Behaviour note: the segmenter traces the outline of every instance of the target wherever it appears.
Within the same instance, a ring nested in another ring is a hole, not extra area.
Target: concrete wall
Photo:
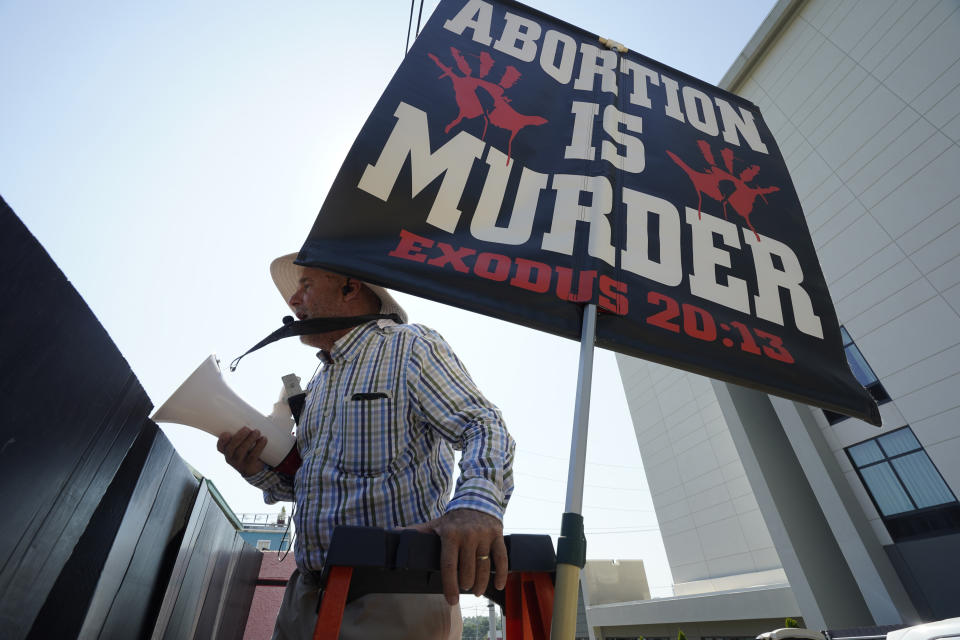
[[[831,0],[805,1],[776,39],[757,57],[755,65],[725,77],[727,87],[758,104],[778,142],[799,193],[838,315],[893,400],[882,408],[885,431],[909,424],[955,494],[960,492],[960,432],[955,428],[960,414],[960,179],[960,7],[952,0],[906,3],[893,0],[866,0],[839,3]],[[855,419],[831,427],[822,422],[823,433],[882,544],[891,541],[843,448],[878,434],[877,430]]]
[[[675,583],[688,583],[733,575],[778,569],[781,565],[708,378],[618,354],[617,359],[666,551]]]
[[[650,596],[643,560],[588,560],[581,573],[581,584],[584,601],[589,605],[607,604],[617,602],[647,600]]]
[[[906,3],[895,0],[804,0],[779,2],[720,85],[756,103],[778,142],[798,192],[838,315],[893,400],[881,406],[883,430],[849,418],[831,427],[819,411],[803,412],[780,403],[770,426],[780,429],[782,416],[799,411],[806,423],[802,455],[817,453],[824,476],[814,483],[817,505],[810,512],[820,511],[873,615],[910,615],[879,546],[892,541],[844,450],[848,446],[909,424],[954,493],[960,492],[960,318],[960,49],[960,6],[953,0],[928,0]],[[755,571],[774,558],[768,525],[757,525],[756,501],[710,384],[693,375],[626,358],[618,360],[675,582],[704,580],[728,571]],[[796,572],[797,550],[781,535],[778,552]],[[782,530],[777,514],[764,512],[770,525]],[[753,541],[746,539],[745,520],[751,513]],[[754,487],[766,480],[756,469]],[[878,595],[867,585],[884,583]]]
[[[724,80],[725,86],[756,102],[778,141],[798,191],[838,315],[893,400],[881,407],[884,423],[882,432],[851,418],[830,427],[819,412],[812,412],[822,433],[824,468],[843,477],[831,492],[817,491],[823,510],[832,524],[864,515],[876,541],[834,530],[852,567],[868,559],[880,574],[889,574],[883,558],[878,559],[875,544],[891,545],[890,536],[845,452],[846,447],[908,424],[955,494],[960,493],[960,433],[956,428],[960,405],[960,180],[960,46],[960,6],[947,0],[906,3],[883,0],[840,3],[814,0],[784,4],[794,14],[777,30],[758,35],[749,47],[755,54],[751,65],[741,61]],[[929,557],[921,548],[943,546],[940,540],[912,542],[910,557]],[[905,555],[894,553],[901,576],[911,575]],[[910,588],[919,609],[923,606],[923,590]],[[858,504],[843,498],[850,491]],[[953,542],[952,555],[960,554],[960,548]]]

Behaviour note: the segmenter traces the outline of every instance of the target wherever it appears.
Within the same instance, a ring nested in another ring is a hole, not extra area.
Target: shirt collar
[[[346,334],[337,340],[329,353],[321,349],[317,355],[326,365],[338,360],[351,360],[356,358],[366,340],[383,327],[396,324],[391,319],[382,319],[364,323],[353,328]]]

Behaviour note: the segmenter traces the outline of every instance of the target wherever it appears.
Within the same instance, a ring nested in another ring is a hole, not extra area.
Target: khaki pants
[[[338,640],[380,639],[385,640],[460,640],[462,632],[462,621],[459,604],[451,607],[441,594],[368,594],[348,604],[344,610]],[[308,640],[312,638],[317,618],[319,587],[313,574],[302,573],[296,568],[288,581],[272,638],[276,640]]]

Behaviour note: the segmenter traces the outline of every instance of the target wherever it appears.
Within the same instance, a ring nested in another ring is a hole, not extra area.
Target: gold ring
[[[478,555],[477,558],[478,561],[489,560],[490,556],[488,555]]]

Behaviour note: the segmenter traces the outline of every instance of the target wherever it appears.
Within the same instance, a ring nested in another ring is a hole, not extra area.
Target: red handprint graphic
[[[439,78],[449,77],[452,82],[459,111],[458,116],[445,127],[445,134],[463,120],[483,117],[484,121],[482,139],[484,139],[489,125],[504,129],[510,132],[508,143],[507,163],[509,166],[512,150],[512,141],[523,127],[542,125],[548,121],[543,117],[522,114],[513,109],[510,98],[505,95],[505,91],[511,88],[522,75],[513,65],[507,66],[499,82],[495,84],[485,79],[494,65],[494,60],[486,51],[477,56],[479,64],[478,76],[473,76],[473,71],[466,59],[457,48],[451,47],[450,51],[458,69],[464,75],[458,75],[449,67],[443,64],[437,56],[432,53],[427,54],[443,72]],[[488,110],[482,103],[477,92],[481,88],[492,100],[493,107]]]
[[[754,179],[760,170],[759,165],[752,165],[741,171],[739,176],[734,175],[733,163],[734,155],[732,149],[726,148],[720,150],[725,169],[717,166],[711,149],[707,141],[699,140],[697,143],[709,166],[702,172],[693,169],[671,151],[667,150],[667,154],[689,177],[698,194],[698,216],[702,217],[702,197],[705,195],[721,203],[725,220],[727,216],[727,203],[743,218],[759,242],[761,238],[749,220],[757,197],[766,201],[765,194],[779,191],[779,187],[753,187],[746,184]]]

